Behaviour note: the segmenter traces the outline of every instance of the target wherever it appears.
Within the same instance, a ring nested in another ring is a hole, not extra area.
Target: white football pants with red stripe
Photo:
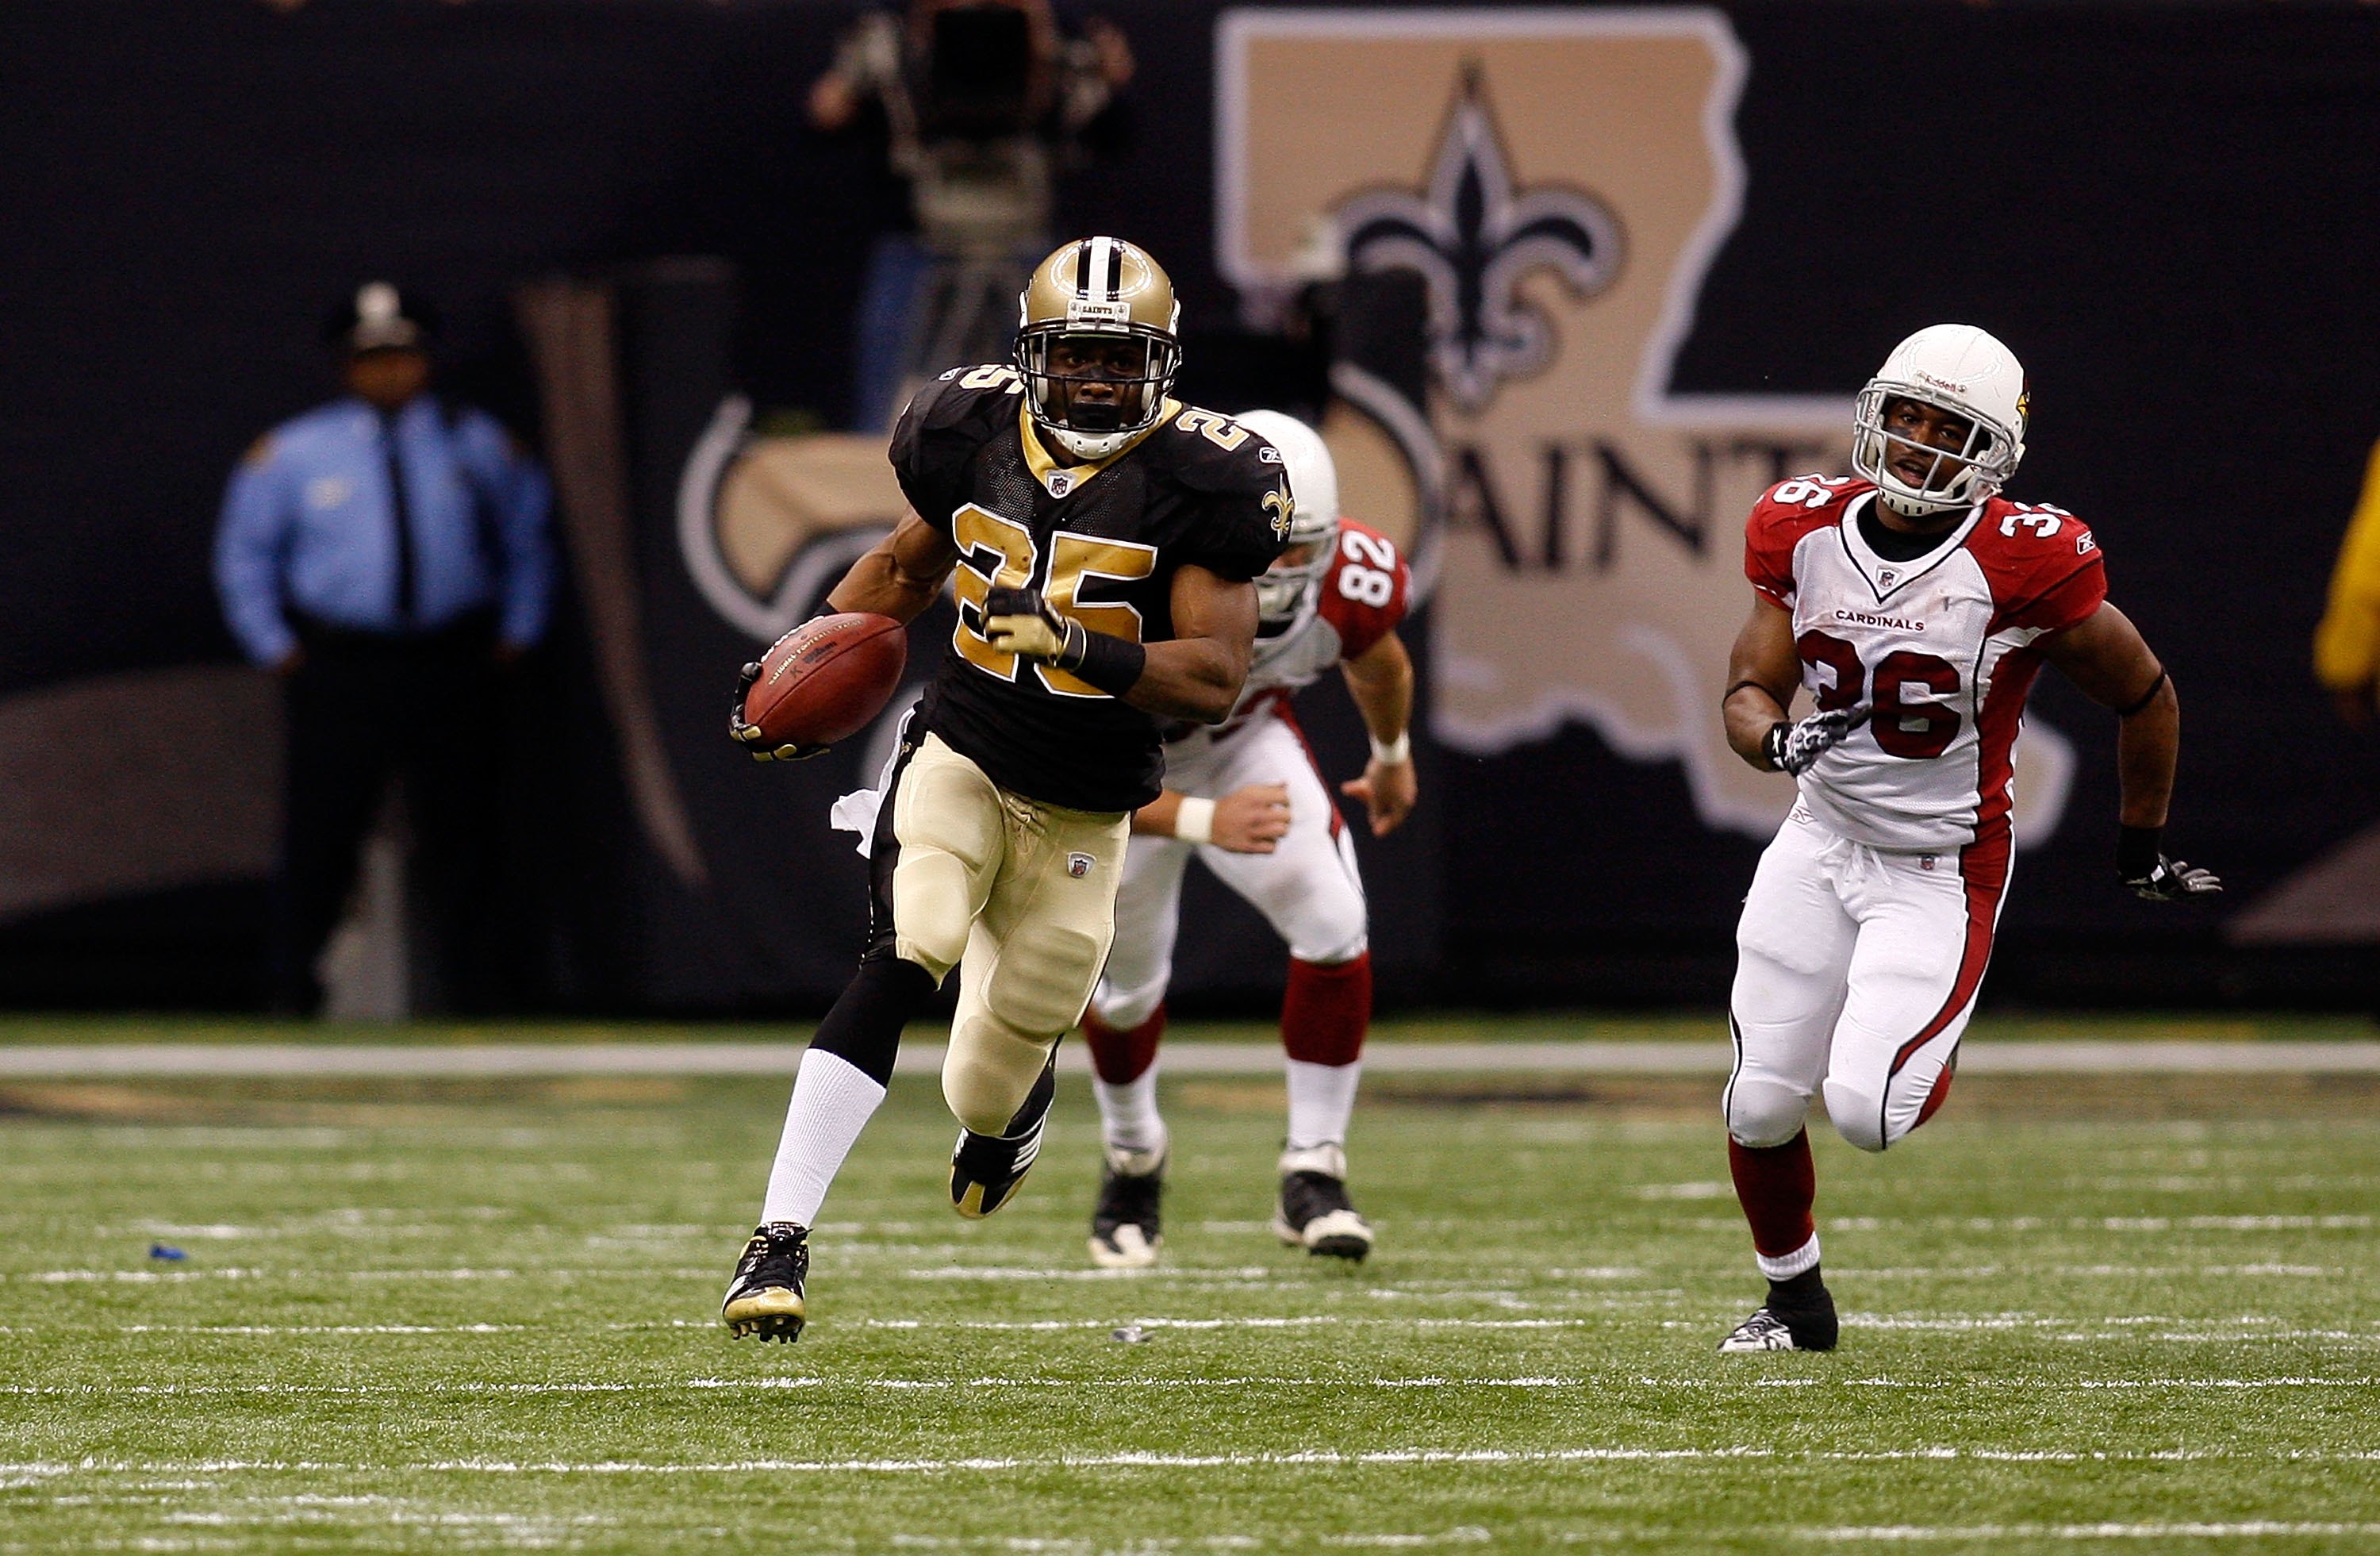
[[[1241,854],[1152,835],[1132,836],[1117,901],[1115,935],[1090,1008],[1099,1020],[1118,1030],[1135,1027],[1153,1015],[1166,995],[1177,931],[1183,874],[1194,851],[1220,881],[1263,914],[1297,960],[1328,966],[1348,962],[1367,949],[1366,900],[1350,836],[1297,731],[1269,714],[1198,752],[1168,751],[1167,786],[1194,796],[1219,798],[1248,784],[1284,784],[1289,791],[1290,828],[1270,854]]]
[[[1786,1145],[1802,1130],[1810,1098],[1822,1088],[1828,1113],[1841,1137],[1862,1149],[1880,1152],[1927,1119],[1947,1096],[1955,1057],[1987,963],[2008,873],[2009,849],[2004,820],[1995,838],[1939,856],[1884,851],[1834,835],[1798,804],[1761,859],[1738,927],[1739,964],[1730,1003],[1736,1061],[1723,1100],[1729,1134],[1739,1145],[1759,1149]]]

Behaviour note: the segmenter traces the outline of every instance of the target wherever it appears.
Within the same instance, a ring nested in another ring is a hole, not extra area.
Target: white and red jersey
[[[1864,541],[1857,518],[1875,500],[1875,487],[1857,479],[1808,476],[1779,483],[1756,503],[1746,528],[1746,574],[1758,592],[1791,613],[1803,680],[1822,709],[1867,704],[1873,715],[1798,780],[1803,801],[1823,827],[1881,850],[1951,852],[1972,844],[2003,848],[2008,841],[2012,754],[2024,702],[2042,661],[2042,639],[2087,619],[2107,598],[2103,559],[2091,530],[2065,510],[1992,498],[1924,554],[1907,562],[1882,558]]]
[[[1343,662],[1358,658],[1393,630],[1405,614],[1410,586],[1410,570],[1392,542],[1374,529],[1353,520],[1341,520],[1333,555],[1309,602],[1283,631],[1256,638],[1250,669],[1236,704],[1226,719],[1215,726],[1196,726],[1169,748],[1177,760],[1198,743],[1219,741],[1276,711],[1285,713],[1293,695]]]

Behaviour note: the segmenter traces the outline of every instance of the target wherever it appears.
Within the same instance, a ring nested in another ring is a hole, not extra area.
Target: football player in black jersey
[[[808,1235],[831,1180],[886,1091],[901,1031],[955,965],[962,978],[942,1090],[962,1128],[952,1163],[951,1196],[961,1215],[988,1216],[1009,1198],[1037,1154],[1054,1089],[1055,1044],[1082,1014],[1107,953],[1131,813],[1161,793],[1161,723],[1220,721],[1234,704],[1249,664],[1258,613],[1253,585],[1286,544],[1292,504],[1279,452],[1249,429],[1168,396],[1180,355],[1172,288],[1162,269],[1133,244],[1098,237],[1064,245],[1038,267],[1025,290],[1014,362],[952,371],[917,395],[896,427],[890,456],[913,511],[829,595],[829,608],[914,619],[953,576],[960,614],[951,650],[906,726],[870,833],[872,930],[858,970],[804,1053],[759,1226],[736,1268],[722,1310],[731,1332],[792,1342],[803,1329]]]

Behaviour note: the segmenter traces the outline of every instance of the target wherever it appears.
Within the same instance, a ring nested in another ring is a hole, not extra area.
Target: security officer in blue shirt
[[[284,423],[257,443],[229,482],[217,538],[214,572],[228,623],[248,656],[283,677],[287,709],[286,811],[273,931],[273,1000],[279,1010],[310,1013],[322,999],[313,966],[344,908],[365,838],[390,777],[401,774],[415,845],[412,878],[425,911],[414,914],[456,1006],[485,1006],[493,999],[495,968],[488,911],[498,849],[498,734],[502,670],[543,636],[552,591],[551,489],[543,474],[484,413],[443,406],[430,394],[429,311],[383,282],[363,286],[333,324],[348,395]]]

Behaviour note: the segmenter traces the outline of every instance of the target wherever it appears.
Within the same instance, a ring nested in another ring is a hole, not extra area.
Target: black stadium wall
[[[1580,236],[1488,286],[1487,313],[1437,316],[1398,360],[1397,288],[1357,365],[1390,387],[1347,435],[1403,460],[1406,534],[1437,586],[1406,634],[1427,671],[1423,813],[1404,834],[1363,846],[1385,990],[1405,1001],[1718,1003],[1732,916],[1781,790],[1714,755],[1718,663],[1745,603],[1738,557],[1744,502],[1775,475],[1840,466],[1850,397],[1902,334],[1945,318],[1985,323],[2024,358],[2033,385],[2032,446],[2010,495],[2081,515],[2106,550],[2114,596],[2167,659],[2185,708],[2184,769],[2170,843],[2229,883],[2218,906],[2149,908],[2113,882],[2113,722],[2050,676],[2035,697],[2019,863],[1990,998],[2153,1003],[2370,1002],[2380,923],[2380,743],[2340,726],[2309,674],[2310,638],[2380,410],[2380,11],[2362,6],[1876,3],[1614,9],[1118,7],[1143,62],[1126,102],[1062,194],[1062,228],[1133,237],[1172,268],[1192,336],[1188,390],[1250,405],[1242,302],[1279,285],[1304,217],[1354,213],[1503,242],[1483,210],[1556,212]],[[207,558],[224,477],[250,439],[327,393],[318,320],[341,289],[385,274],[441,299],[446,384],[504,415],[552,461],[565,499],[568,609],[514,692],[508,912],[528,1005],[615,1011],[814,1010],[841,984],[863,921],[863,868],[824,810],[870,772],[867,740],[788,772],[755,767],[720,737],[733,669],[876,517],[861,444],[798,435],[848,416],[852,315],[872,238],[904,212],[874,140],[811,132],[800,106],[848,11],[787,0],[321,0],[290,11],[244,0],[18,0],[0,11],[0,1002],[235,1005],[255,997],[278,775],[273,690],[238,663],[215,610]],[[1260,923],[1206,882],[1196,888],[1179,987],[1189,1005],[1260,999],[1280,975]],[[1361,730],[1330,686],[1300,704],[1333,780],[1359,770]],[[841,495],[795,514],[771,472],[826,469]],[[1443,234],[1419,268],[1469,264]]]

